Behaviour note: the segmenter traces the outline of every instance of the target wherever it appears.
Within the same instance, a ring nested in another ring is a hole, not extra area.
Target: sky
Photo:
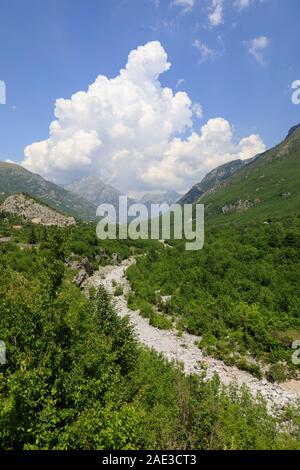
[[[58,183],[68,183],[82,176],[95,175],[131,194],[170,189],[184,192],[216,166],[238,158],[246,159],[273,146],[285,137],[290,127],[300,122],[300,106],[292,102],[292,84],[300,78],[300,0],[6,0],[1,0],[0,49],[0,82],[6,86],[5,104],[0,104],[0,159],[20,163],[26,168]]]

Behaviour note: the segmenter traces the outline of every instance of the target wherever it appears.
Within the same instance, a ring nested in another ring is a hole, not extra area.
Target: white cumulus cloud
[[[208,121],[201,129],[199,133],[193,131],[189,137],[185,140],[178,138],[174,138],[167,149],[164,153],[164,158],[154,164],[151,164],[144,176],[145,182],[158,181],[161,187],[169,187],[171,181],[172,186],[181,189],[186,189],[191,187],[194,182],[199,182],[202,177],[217,166],[221,165],[230,161],[238,159],[245,160],[265,151],[265,146],[259,135],[253,135],[243,138],[239,141],[235,142],[232,127],[228,121],[223,118],[215,118]],[[195,180],[195,173],[197,177]]]
[[[186,92],[181,91],[173,92],[170,88],[161,86],[159,76],[170,68],[166,52],[158,41],[153,41],[132,51],[129,55],[127,63],[117,76],[111,79],[101,75],[88,87],[87,91],[80,91],[68,99],[56,99],[54,114],[56,119],[50,124],[49,136],[46,140],[28,145],[24,151],[25,157],[22,163],[26,168],[56,182],[69,182],[79,177],[93,174],[99,176],[125,191],[137,191],[165,189],[185,190],[200,179],[205,173],[218,165],[237,158],[248,158],[266,149],[259,135],[251,135],[236,142],[229,122],[222,118],[212,119],[205,124],[198,133],[193,129],[193,117],[202,118],[202,106],[198,103],[193,103]]]

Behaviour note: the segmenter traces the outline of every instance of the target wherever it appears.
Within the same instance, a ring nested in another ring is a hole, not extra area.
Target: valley
[[[299,0],[1,0],[0,55],[1,59],[0,102],[0,467],[61,465],[74,469],[112,464],[138,469],[146,465],[197,465],[204,468],[264,464],[299,466],[300,426],[300,162]]]
[[[129,283],[126,277],[126,268],[135,263],[134,259],[126,260],[119,266],[106,266],[100,269],[85,283],[84,287],[87,291],[92,287],[97,288],[102,284],[110,295],[114,296],[115,285],[122,286],[123,294],[114,297],[113,303],[117,312],[121,318],[128,316],[139,341],[144,345],[162,355],[169,361],[173,362],[179,368],[182,364],[185,374],[201,374],[204,370],[207,379],[211,379],[215,373],[219,376],[221,383],[227,386],[235,382],[239,387],[246,386],[254,397],[259,393],[267,402],[270,411],[275,406],[282,408],[288,404],[296,404],[300,397],[300,383],[287,382],[283,384],[273,384],[264,379],[259,380],[248,373],[240,370],[236,367],[227,365],[221,361],[205,355],[199,346],[200,338],[194,335],[184,333],[179,336],[176,328],[168,330],[159,329],[149,324],[149,319],[142,317],[139,311],[134,311],[128,308],[126,297],[131,291]]]
[[[300,140],[299,126],[294,126],[282,144],[246,163],[237,162],[217,168],[179,202],[205,203],[206,211],[205,245],[201,251],[189,252],[184,249],[185,240],[97,239],[95,221],[72,216],[75,209],[59,211],[46,182],[12,166],[2,165],[0,220],[0,266],[1,270],[0,335],[7,348],[7,362],[0,371],[3,387],[0,396],[0,440],[5,448],[19,449],[64,448],[171,448],[225,449],[299,448],[299,367],[292,361],[294,341],[300,338],[299,252],[300,242],[299,186],[296,180]],[[81,195],[61,188],[54,194],[96,206],[101,196],[119,195],[99,186],[99,194],[93,190],[92,179],[81,181]],[[168,198],[177,199],[178,193],[144,195],[145,205]],[[21,190],[29,177],[33,179],[29,187],[31,196]],[[256,191],[259,180],[262,190]]]

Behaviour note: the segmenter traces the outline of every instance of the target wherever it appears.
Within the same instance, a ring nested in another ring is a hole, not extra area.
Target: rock
[[[167,295],[165,296],[161,296],[161,301],[164,305],[171,301],[172,297],[171,295]]]
[[[88,276],[87,272],[83,269],[79,271],[79,272],[74,278],[73,282],[77,287],[81,287],[83,283],[87,280]]]
[[[246,210],[250,208],[254,207],[262,202],[260,199],[255,199],[254,201],[246,200],[239,200],[235,202],[227,204],[226,205],[222,207],[222,213],[225,214],[231,212],[236,212]]]
[[[88,276],[91,276],[93,273],[93,269],[88,259],[89,258],[84,258],[79,264],[80,268],[86,272]]]
[[[289,198],[291,196],[291,192],[285,192],[280,195],[284,198]]]
[[[96,256],[100,257],[99,258],[99,262],[104,261],[109,261],[110,259],[110,258],[106,250],[107,249],[100,249],[100,254]]]
[[[93,275],[93,269],[88,259],[89,258],[84,258],[84,259],[80,261],[72,260],[66,260],[66,265],[72,269],[79,270],[78,274],[74,277],[73,282],[77,287],[81,287],[84,282],[91,276]]]
[[[66,261],[66,265],[72,269],[75,270],[79,270],[81,268],[80,263],[79,261],[67,259]]]
[[[12,239],[12,237],[10,236],[6,236],[8,237],[1,237],[0,239],[0,243],[6,243],[11,241]]]
[[[66,226],[75,225],[77,221],[72,217],[67,217],[52,209],[44,205],[39,203],[32,199],[21,194],[17,194],[8,197],[0,207],[1,212],[13,214],[17,215],[35,224],[39,224],[47,226]]]
[[[115,265],[120,265],[122,260],[121,259],[120,255],[117,253],[113,253],[111,258],[112,260],[112,264]]]

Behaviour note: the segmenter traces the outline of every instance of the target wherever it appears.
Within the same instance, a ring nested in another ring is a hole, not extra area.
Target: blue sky
[[[137,47],[158,40],[172,66],[158,77],[161,87],[186,92],[192,103],[201,105],[204,114],[194,113],[191,124],[183,131],[175,126],[167,140],[181,134],[181,139],[187,138],[193,130],[197,133],[211,119],[222,118],[232,126],[235,141],[257,133],[267,147],[273,146],[284,137],[290,127],[300,121],[300,107],[291,103],[291,83],[300,78],[300,30],[299,26],[300,0],[172,0],[21,0],[1,0],[0,53],[0,79],[5,81],[7,89],[7,104],[0,106],[0,160],[23,161],[25,146],[49,138],[49,125],[54,118],[54,103],[57,98],[67,99],[80,90],[86,91],[99,74],[113,79],[126,64],[128,54]],[[182,190],[194,181],[188,173],[184,183],[176,175],[167,183],[162,178],[153,186],[150,180],[156,176],[152,165],[143,169],[143,185],[136,182],[142,178],[140,173],[132,183],[135,190],[173,187]],[[96,169],[78,165],[74,171],[69,161],[62,179],[66,180],[66,171],[72,178]],[[209,165],[195,165],[199,172],[194,177],[197,182],[201,174],[210,169]],[[165,172],[172,161],[163,165],[160,160],[157,171]],[[59,180],[53,168],[43,175]],[[106,139],[101,134],[99,147],[105,148]],[[176,152],[161,144],[166,155]],[[115,181],[120,184],[122,179],[115,171]],[[34,167],[31,161],[31,169],[40,170],[43,163]],[[109,152],[113,159],[114,153],[110,143]],[[107,172],[114,172],[108,165]],[[45,158],[51,158],[49,151]],[[134,146],[128,150],[136,151]],[[136,159],[131,165],[137,165]]]

